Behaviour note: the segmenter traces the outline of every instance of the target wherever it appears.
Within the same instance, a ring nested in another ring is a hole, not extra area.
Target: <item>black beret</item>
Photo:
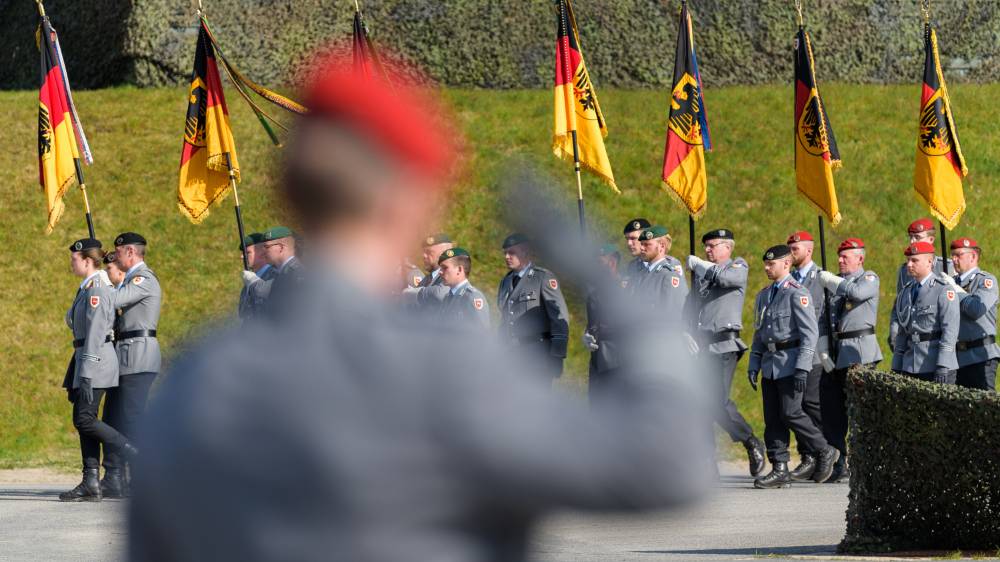
[[[75,241],[69,248],[69,251],[74,252],[78,252],[91,249],[101,249],[102,245],[99,240],[91,238],[86,238]]]
[[[528,239],[526,235],[519,233],[512,233],[504,239],[502,246],[504,250],[517,245],[527,243]]]
[[[110,252],[106,253],[103,259],[103,264],[108,265],[114,262],[116,257],[115,253],[113,252]]]
[[[787,256],[791,254],[790,248],[786,245],[783,244],[770,247],[764,254],[762,260],[767,261],[779,259]]]
[[[643,218],[635,218],[627,223],[623,230],[623,234],[627,235],[632,232],[641,231],[651,226],[651,223],[647,219]]]
[[[431,246],[439,244],[448,243],[452,242],[451,238],[445,233],[439,233],[427,236],[424,241],[424,246]]]
[[[145,238],[138,234],[133,232],[125,232],[117,236],[115,240],[115,246],[134,245],[146,245],[147,243]]]
[[[701,240],[703,244],[709,240],[716,239],[734,240],[734,235],[732,231],[727,229],[716,229],[718,230],[713,230],[706,233],[702,236]]]

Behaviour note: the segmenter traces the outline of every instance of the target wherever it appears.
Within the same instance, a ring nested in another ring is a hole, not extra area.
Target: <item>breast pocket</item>
[[[914,326],[921,331],[925,332],[933,330],[937,322],[937,306],[922,306],[924,307],[919,307],[914,310]]]
[[[783,338],[791,333],[791,328],[792,316],[790,310],[780,310],[772,312],[771,319],[772,326],[771,328],[773,333],[776,338]]]
[[[514,309],[517,314],[522,314],[537,306],[537,296],[533,291],[520,296],[516,299]]]

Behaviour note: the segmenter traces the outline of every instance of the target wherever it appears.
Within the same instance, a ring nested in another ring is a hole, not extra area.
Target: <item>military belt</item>
[[[77,339],[73,341],[73,345],[74,349],[82,347],[86,341],[85,339]],[[109,343],[113,341],[113,334],[108,334],[105,339],[103,343]]]
[[[512,336],[511,340],[514,345],[523,345],[537,343],[553,339],[551,333],[547,332],[534,336]]]
[[[135,331],[119,332],[115,332],[115,340],[120,341],[125,339],[146,337],[153,338],[157,336],[157,330],[133,330]]]
[[[938,331],[936,332],[928,333],[912,334],[909,339],[914,342],[926,342],[940,339],[942,335],[942,332]]]
[[[850,339],[864,336],[873,335],[875,334],[875,328],[866,328],[862,329],[844,332],[839,332],[834,334],[834,339],[839,340]]]
[[[982,347],[995,343],[995,336],[989,335],[982,338],[974,340],[962,341],[957,342],[956,347],[956,351],[968,351],[966,350]]]
[[[795,340],[788,340],[788,341],[773,343],[766,343],[768,351],[772,353],[789,349],[794,348],[799,346],[802,341],[797,339]]]
[[[711,344],[734,340],[738,339],[740,336],[740,330],[726,330],[720,332],[709,334],[707,339]]]

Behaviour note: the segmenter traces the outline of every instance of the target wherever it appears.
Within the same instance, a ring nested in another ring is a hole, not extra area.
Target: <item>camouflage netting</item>
[[[555,26],[551,0],[521,0],[515,3],[474,0],[381,0],[362,2],[375,40],[425,68],[437,81],[450,86],[494,88],[546,87],[551,83]],[[45,5],[62,36],[73,81],[82,88],[122,84],[145,86],[184,83],[190,71],[196,27],[192,0],[49,0]],[[917,0],[805,0],[807,25],[812,34],[820,81],[915,82],[922,72],[921,19]],[[306,54],[319,43],[350,37],[353,2],[320,0],[203,0],[219,39],[233,61],[253,78],[272,85],[289,81]],[[792,75],[792,40],[796,24],[791,0],[692,0],[701,70],[707,86],[788,81]],[[576,0],[583,50],[597,86],[667,87],[672,74],[678,0]],[[951,0],[933,3],[944,65],[950,78],[977,81],[1000,79],[1000,3],[995,0]],[[34,88],[38,64],[32,37],[35,28],[34,1],[10,0],[0,4],[0,50],[8,64],[0,64],[0,88]]]
[[[847,534],[840,546],[842,552],[879,552],[909,550],[972,550],[995,551],[1000,547],[1000,397],[996,394],[928,383],[871,369],[857,369],[848,378],[849,411],[851,418],[851,467],[850,500],[847,516]]]

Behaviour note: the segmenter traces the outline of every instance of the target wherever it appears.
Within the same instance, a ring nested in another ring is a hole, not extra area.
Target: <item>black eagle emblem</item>
[[[195,146],[204,146],[205,142],[205,125],[207,109],[207,91],[200,77],[198,77],[191,84],[189,95],[189,103],[186,116],[185,129],[185,141]]]
[[[689,74],[685,74],[675,86],[671,94],[671,108],[669,116],[669,127],[683,140],[689,144],[702,144],[699,116],[701,111],[700,102],[700,94],[697,81]]]
[[[936,156],[947,154],[951,149],[951,137],[944,111],[944,106],[940,90],[930,98],[921,111],[920,119],[919,142],[921,151],[929,155]]]
[[[38,130],[38,152],[40,157],[43,157],[51,151],[52,137],[52,133],[49,112],[45,105],[39,105]]]
[[[815,155],[821,155],[829,150],[829,142],[823,121],[824,117],[820,107],[818,95],[813,91],[803,110],[799,120],[798,129],[799,142],[808,153]]]

